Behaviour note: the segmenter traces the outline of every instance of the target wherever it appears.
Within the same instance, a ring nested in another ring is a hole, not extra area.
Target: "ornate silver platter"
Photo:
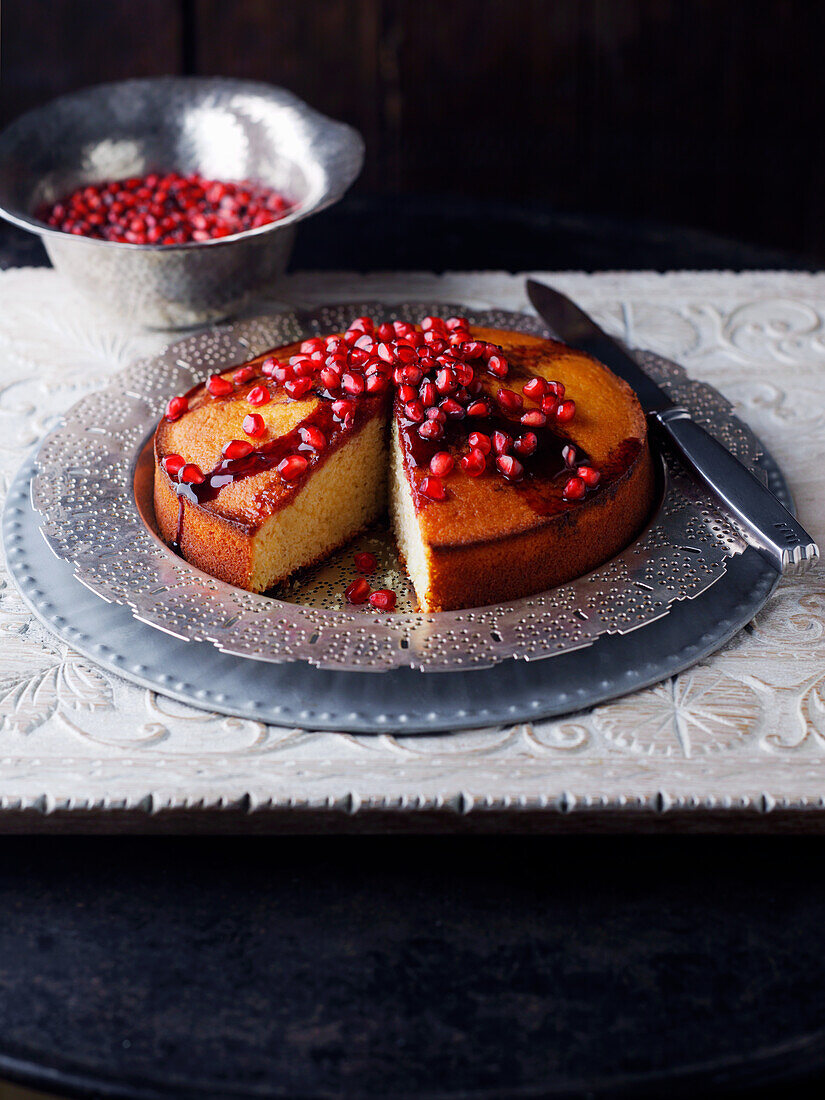
[[[661,506],[646,530],[626,551],[590,575],[542,594],[498,606],[436,614],[415,613],[406,580],[399,570],[385,533],[376,531],[273,595],[254,595],[208,577],[174,555],[154,533],[140,457],[171,392],[185,391],[211,374],[283,343],[342,329],[358,314],[368,313],[381,320],[417,319],[429,313],[464,312],[474,324],[546,333],[535,317],[501,311],[474,311],[449,303],[401,303],[396,306],[364,302],[322,308],[312,313],[285,313],[214,328],[179,341],[157,357],[135,364],[107,388],[80,401],[42,445],[32,486],[32,502],[43,517],[43,532],[54,554],[70,563],[78,580],[106,600],[125,605],[137,619],[186,641],[210,643],[223,653],[277,663],[303,661],[328,671],[384,671],[407,668],[433,672],[484,669],[513,657],[531,660],[570,653],[609,635],[624,635],[657,621],[679,602],[697,597],[722,577],[731,558],[745,551],[745,542],[700,489],[665,456]],[[639,353],[646,369],[745,463],[757,471],[760,447],[752,433],[732,415],[731,406],[712,387],[691,381],[679,367],[648,352]],[[385,573],[380,583],[402,592],[397,613],[388,615],[343,604],[342,589],[352,576],[351,554],[361,547],[377,549]]]

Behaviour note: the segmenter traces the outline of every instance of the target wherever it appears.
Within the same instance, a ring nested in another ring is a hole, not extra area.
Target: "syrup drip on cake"
[[[269,355],[218,376],[169,402],[165,417],[172,422],[208,401],[246,398],[250,410],[242,425],[246,438],[226,442],[220,462],[208,473],[174,453],[161,460],[181,503],[174,549],[180,551],[186,503],[203,504],[215,499],[223,487],[266,470],[277,469],[285,483],[299,487],[313,467],[325,458],[360,423],[363,413],[394,392],[396,416],[417,510],[450,498],[451,477],[496,477],[512,485],[536,513],[547,516],[575,507],[582,499],[620,477],[637,457],[641,442],[627,439],[599,469],[566,437],[564,428],[575,417],[575,405],[560,382],[547,381],[531,369],[537,353],[529,345],[508,350],[474,339],[465,318],[425,318],[420,328],[402,321],[375,326],[369,317],[361,317],[341,336],[309,339],[285,362]],[[285,435],[268,440],[265,419],[254,410],[270,402],[276,393],[290,400],[317,398],[309,415]]]

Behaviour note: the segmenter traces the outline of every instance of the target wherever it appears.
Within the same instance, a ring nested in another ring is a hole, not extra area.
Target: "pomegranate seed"
[[[336,420],[343,421],[346,417],[354,415],[356,406],[352,400],[342,399],[332,403],[332,410]]]
[[[456,377],[461,386],[468,386],[473,380],[475,376],[473,368],[469,364],[458,363],[454,368]]]
[[[233,380],[235,384],[240,385],[250,381],[255,375],[255,371],[253,367],[249,366],[244,366],[235,371],[233,375]]]
[[[395,330],[392,323],[386,322],[378,326],[376,333],[379,338],[383,341],[390,341],[394,339],[395,335]]]
[[[371,359],[371,352],[357,347],[353,348],[348,357],[348,363],[350,367],[362,367]]]
[[[486,470],[486,457],[484,452],[478,448],[473,447],[467,455],[463,456],[460,460],[461,469],[469,476],[474,477],[480,476]]]
[[[182,468],[179,475],[179,480],[184,483],[191,484],[199,484],[204,481],[205,476],[199,466],[193,463],[187,463]]]
[[[384,392],[388,385],[388,380],[386,376],[382,374],[373,374],[368,377],[366,381],[366,392],[371,395],[379,394]]]
[[[262,386],[254,386],[248,393],[246,398],[248,402],[254,406],[260,406],[269,403],[271,396],[268,389]]]
[[[546,425],[547,419],[546,415],[538,410],[530,410],[522,415],[520,419],[522,424],[528,427],[541,427]]]
[[[457,387],[457,381],[454,373],[450,368],[445,368],[438,372],[435,379],[435,387],[441,395],[445,395],[454,391]]]
[[[407,404],[417,398],[417,391],[411,386],[404,384],[399,387],[398,392],[399,399],[403,404]]]
[[[417,366],[406,366],[401,371],[401,381],[410,385],[417,386],[422,381],[423,373]]]
[[[583,498],[586,492],[586,486],[584,480],[578,477],[570,477],[564,485],[563,495],[566,500],[578,500]]]
[[[353,397],[359,395],[364,392],[365,384],[365,380],[363,375],[355,373],[347,373],[342,376],[341,383],[342,390]]]
[[[587,487],[595,487],[598,483],[600,479],[600,472],[592,467],[584,466],[579,466],[576,472],[579,478],[584,482]]]
[[[527,382],[522,388],[523,394],[529,398],[539,400],[547,391],[547,385],[544,379],[538,377],[534,377]]]
[[[302,354],[309,355],[316,351],[323,351],[325,346],[323,338],[315,337],[302,342],[299,349]]]
[[[327,337],[325,344],[326,351],[332,354],[346,354],[347,348],[346,342],[340,337],[336,336]]]
[[[270,376],[277,382],[282,384],[287,381],[294,380],[296,376],[294,368],[287,364],[276,364],[272,369]]]
[[[214,397],[219,397],[226,396],[233,392],[234,388],[232,382],[218,375],[212,375],[208,380],[206,386],[209,393]]]
[[[507,377],[509,370],[508,362],[500,354],[493,354],[489,359],[487,363],[487,369],[489,373],[500,379]]]
[[[576,448],[571,445],[565,445],[562,450],[562,456],[567,466],[571,468],[576,465],[577,458],[576,457]]]
[[[299,399],[305,396],[312,387],[312,379],[308,377],[299,377],[284,384],[285,391],[294,399]],[[263,402],[257,401],[253,404],[260,404]],[[248,399],[251,399],[251,392]]]
[[[380,589],[369,594],[369,601],[370,605],[377,609],[384,611],[390,611],[395,608],[397,599],[396,594],[393,590],[385,589]]]
[[[180,455],[172,453],[164,457],[161,464],[167,473],[172,477],[176,476],[181,470],[185,463],[184,459]]]
[[[265,434],[266,428],[264,419],[258,414],[253,413],[247,415],[244,419],[242,425],[244,432],[253,438],[257,438]]]
[[[556,419],[562,423],[566,423],[572,420],[575,415],[575,402],[572,400],[563,400],[558,406],[555,412]]]
[[[325,367],[320,372],[320,380],[328,391],[333,392],[337,391],[340,386],[340,378],[337,372],[333,369],[329,367]]]
[[[519,461],[510,455],[502,454],[496,460],[496,465],[505,478],[512,481],[519,480],[523,475],[523,466]]]
[[[523,457],[533,454],[537,448],[538,442],[537,436],[532,432],[526,432],[515,441],[512,449]]]
[[[318,364],[308,359],[301,359],[293,363],[290,359],[290,364],[292,367],[296,378],[310,378],[317,372]]]
[[[366,353],[370,353],[374,352],[376,345],[374,338],[371,334],[365,333],[356,340],[355,345],[355,349],[360,349]]]
[[[426,408],[434,406],[437,402],[438,398],[438,392],[435,385],[431,382],[427,381],[422,384],[420,391],[421,401]]]
[[[188,399],[183,396],[173,396],[168,403],[165,415],[167,420],[174,421],[180,418],[188,409]]]
[[[454,459],[448,452],[442,451],[435,454],[431,459],[429,464],[429,468],[432,473],[439,477],[445,477],[454,469]]]
[[[327,445],[327,439],[321,430],[317,427],[313,425],[301,425],[299,428],[299,434],[303,443],[307,445],[317,452],[323,451]]]
[[[402,364],[407,365],[413,363],[417,356],[415,349],[410,346],[396,342],[395,352],[395,356]]]
[[[435,420],[442,424],[446,423],[447,415],[440,407],[432,407],[425,410],[426,419]]]
[[[559,381],[546,381],[547,393],[554,395],[561,400],[565,396],[565,385]]]
[[[447,318],[446,324],[447,330],[454,331],[461,329],[469,329],[469,322],[466,317],[460,316]]]
[[[469,359],[476,359],[482,357],[484,350],[484,344],[478,341],[467,341],[461,345],[461,349],[464,356]]]
[[[497,455],[504,454],[513,445],[513,439],[509,434],[499,431],[495,431],[493,435],[493,449]]]
[[[246,457],[253,451],[253,447],[249,442],[242,440],[233,440],[224,445],[222,452],[224,458],[232,460]]]
[[[462,419],[466,416],[465,409],[459,403],[452,398],[446,398],[439,406],[440,410],[448,417],[452,419]]]
[[[429,499],[435,501],[443,501],[447,499],[447,491],[442,481],[436,477],[428,476],[422,480],[420,487],[420,492]]]
[[[509,411],[519,411],[523,406],[523,397],[511,390],[502,388],[497,391],[497,399],[500,405],[505,409]]]
[[[391,347],[386,342],[382,342],[378,345],[377,352],[378,357],[389,364],[395,364],[395,356]]]
[[[443,320],[437,317],[427,316],[421,321],[421,327],[424,332],[428,332],[432,331],[437,333],[446,334],[446,326]]]
[[[370,552],[361,552],[354,555],[354,563],[359,572],[366,574],[371,574],[377,569],[378,563],[376,556]]]
[[[368,316],[359,316],[350,326],[351,329],[358,329],[362,332],[367,333],[372,333],[374,330],[374,322],[372,318]]]
[[[444,434],[444,429],[442,424],[436,419],[428,419],[418,427],[418,433],[420,437],[431,441],[441,439]]]
[[[469,436],[469,443],[471,447],[480,450],[484,455],[488,455],[493,447],[489,436],[478,432],[472,432]]]
[[[348,603],[356,605],[365,603],[369,597],[371,589],[369,583],[362,577],[358,577],[348,585],[344,592],[345,597]]]
[[[548,394],[541,398],[540,408],[543,413],[549,416],[554,416],[559,403],[559,398],[552,394]]]
[[[481,417],[485,417],[489,415],[489,409],[487,405],[484,401],[476,401],[469,405],[466,411],[468,416]]]
[[[414,400],[404,405],[404,414],[407,419],[415,423],[419,423],[424,419],[425,415],[423,407],[419,400]]]
[[[309,465],[308,459],[302,455],[295,454],[286,457],[276,467],[282,478],[286,481],[294,481],[306,471]]]

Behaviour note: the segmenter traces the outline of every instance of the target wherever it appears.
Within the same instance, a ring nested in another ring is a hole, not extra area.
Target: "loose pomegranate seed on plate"
[[[307,458],[302,455],[295,454],[286,457],[276,467],[282,478],[286,481],[293,481],[305,473],[309,465]]]
[[[220,397],[229,395],[234,391],[234,387],[231,381],[219,375],[212,375],[208,380],[206,386],[209,393],[214,397]]]
[[[442,481],[436,477],[428,476],[422,480],[420,487],[420,492],[430,500],[441,502],[447,499],[447,491]]]
[[[369,597],[371,591],[369,583],[362,577],[358,577],[347,586],[344,592],[346,600],[351,604],[357,605],[365,603]]]
[[[373,592],[369,595],[369,602],[372,607],[384,611],[390,611],[395,608],[397,600],[396,594],[393,590],[387,589],[380,589]]]
[[[174,421],[180,418],[188,409],[188,399],[183,396],[174,396],[169,400],[165,414],[167,420]]]
[[[244,432],[251,437],[256,438],[265,434],[266,428],[264,419],[258,414],[253,413],[247,415],[244,419],[242,425]]]
[[[246,397],[247,401],[254,406],[260,406],[270,402],[271,396],[268,389],[262,386],[254,386],[248,393]]]
[[[359,572],[366,574],[371,574],[377,569],[378,563],[376,556],[370,552],[361,552],[354,555],[354,563]]]
[[[225,444],[222,450],[223,457],[229,459],[239,459],[247,456],[253,451],[253,447],[248,441],[240,440],[233,440]]]

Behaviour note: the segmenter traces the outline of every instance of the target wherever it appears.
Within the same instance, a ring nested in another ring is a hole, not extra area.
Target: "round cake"
[[[209,379],[185,395],[172,398],[155,434],[155,512],[160,533],[184,558],[207,573],[251,591],[263,592],[345,544],[388,509],[393,530],[421,609],[431,611],[482,606],[539,592],[589,571],[615,555],[634,538],[652,511],[654,480],[644,415],[632,390],[597,360],[557,342],[511,331],[471,328],[463,318],[425,318],[419,327],[402,321],[378,326],[361,317],[345,333],[319,337],[273,351]]]

